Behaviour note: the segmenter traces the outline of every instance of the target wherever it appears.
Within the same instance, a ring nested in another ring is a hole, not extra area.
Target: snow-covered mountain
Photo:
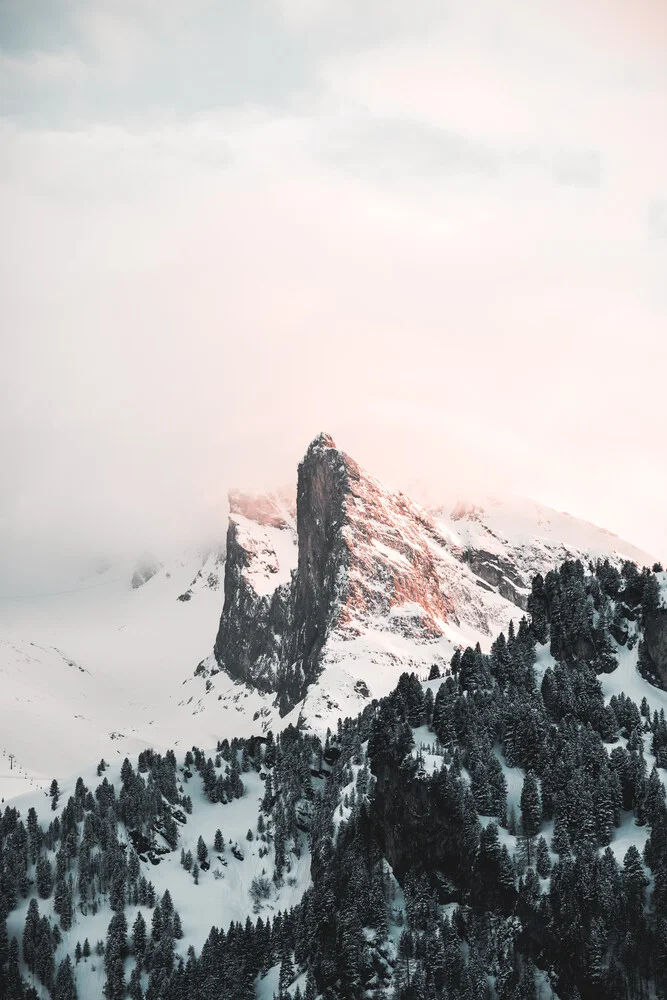
[[[415,983],[446,969],[454,997],[479,967],[486,997],[489,977],[507,981],[520,962],[533,988],[510,996],[575,996],[569,986],[575,976],[583,996],[614,996],[614,991],[585,991],[589,979],[625,974],[627,953],[604,947],[605,963],[590,969],[600,933],[612,944],[631,912],[649,948],[642,950],[643,978],[665,981],[659,934],[666,883],[664,778],[667,761],[666,692],[651,685],[637,670],[648,621],[667,612],[667,573],[640,574],[629,564],[619,574],[606,564],[590,575],[567,561],[531,602],[531,622],[495,644],[490,657],[468,648],[451,676],[423,682],[404,672],[394,693],[338,727],[332,739],[288,727],[277,737],[222,739],[208,749],[178,746],[162,755],[151,749],[78,768],[50,788],[13,797],[0,818],[0,994],[8,1000],[153,1000],[205,995],[239,1000],[283,998],[424,997],[402,991],[407,958]],[[571,907],[586,904],[578,876],[602,884],[596,924],[574,924],[586,947],[579,953],[563,940],[572,924]],[[641,856],[655,875],[650,908],[626,906],[635,885],[641,902],[648,898]],[[483,940],[467,933],[469,916],[487,913]],[[546,924],[544,905],[569,897]],[[599,681],[590,665],[604,655],[604,672]],[[534,938],[545,943],[547,954],[526,949]],[[620,893],[621,906],[608,907],[612,886]],[[414,950],[406,944],[406,927],[421,943]],[[488,948],[500,933],[512,947]]]
[[[75,580],[62,592],[33,598],[0,599],[0,797],[15,794],[75,770],[87,760],[111,759],[152,746],[166,748],[185,739],[210,744],[217,737],[181,708],[182,683],[192,665],[206,654],[222,605],[223,547],[210,553],[190,553],[161,567],[143,586],[132,587],[135,564],[111,566],[85,580]],[[178,600],[189,592],[191,600]],[[10,768],[8,754],[15,758]]]
[[[532,579],[538,572],[543,575],[566,559],[580,558],[584,563],[595,559],[631,560],[640,566],[652,564],[655,560],[646,552],[606,530],[586,521],[523,498],[501,499],[490,497],[474,502],[460,502],[451,511],[437,507],[433,513],[439,524],[446,526],[453,544],[477,576],[494,587],[509,600],[524,608]]]
[[[494,636],[522,614],[533,573],[547,571],[567,557],[631,559],[640,564],[652,564],[652,557],[600,528],[528,501],[488,501],[428,510],[378,482],[323,434],[311,444],[299,469],[297,491],[285,489],[263,496],[232,493],[226,546],[186,554],[178,560],[145,556],[138,565],[100,567],[93,576],[54,596],[0,601],[0,755],[0,796],[72,771],[82,762],[140,752],[145,746],[212,745],[218,738],[277,730],[296,720],[322,733],[342,716],[355,715],[372,698],[386,695],[406,668],[426,675],[434,663],[447,663],[456,647],[478,643],[487,650]]]
[[[209,688],[205,700],[228,697],[218,689],[232,678],[271,698],[289,719],[319,730],[335,725],[337,718],[360,711],[368,699],[388,694],[404,670],[428,671],[432,665],[448,662],[455,648],[478,642],[486,650],[492,637],[525,610],[533,575],[544,574],[567,558],[631,560],[642,566],[654,562],[647,553],[594,525],[529,501],[489,501],[429,511],[381,484],[323,434],[312,442],[299,469],[295,503],[286,491],[263,497],[234,494],[230,499],[224,605],[214,651],[197,669]]]
[[[530,920],[525,900],[550,893],[549,871],[562,852],[592,857],[586,837],[594,830],[609,876],[649,858],[656,885],[667,884],[657,838],[667,757],[667,645],[667,573],[636,571],[652,558],[606,531],[530,502],[489,501],[428,510],[374,479],[324,435],[317,437],[299,467],[296,493],[232,494],[226,545],[173,560],[144,556],[138,566],[106,567],[61,593],[0,603],[0,796],[11,804],[0,812],[0,997],[72,1000],[74,982],[85,1000],[216,995],[234,998],[323,997],[329,984],[339,1000],[362,995],[346,976],[386,997],[403,985],[404,931],[428,935],[415,900],[427,898],[446,921],[458,903],[506,917],[503,934],[516,934],[515,910]],[[545,940],[551,956],[538,971],[526,964],[536,982],[569,983],[570,952],[562,960],[557,947],[565,927],[558,924]],[[518,939],[511,948],[484,947],[476,960],[486,982],[520,951]],[[525,829],[525,788],[535,783],[540,860],[533,861]],[[430,975],[423,948],[408,955],[418,977]],[[457,924],[434,924],[433,955]],[[587,573],[574,561],[610,560]],[[458,969],[459,944],[441,960]],[[618,929],[604,926],[609,955]],[[527,609],[530,619],[498,638]],[[35,995],[17,984],[20,975],[36,989]],[[587,983],[585,960],[576,981]]]

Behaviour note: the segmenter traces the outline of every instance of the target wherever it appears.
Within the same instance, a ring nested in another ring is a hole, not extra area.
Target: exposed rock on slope
[[[293,630],[285,647],[281,681],[288,694],[285,704],[300,700],[320,670],[325,642],[332,632],[342,638],[363,636],[368,626],[379,621],[389,622],[393,612],[411,609],[402,626],[418,640],[442,636],[446,620],[456,621],[453,605],[441,589],[436,550],[444,544],[430,518],[401,494],[392,494],[366,473],[325,434],[312,443],[299,469],[297,504],[299,559],[291,595]]]
[[[653,612],[645,623],[645,638],[647,650],[652,665],[663,688],[667,691],[667,608],[663,607]]]
[[[231,495],[225,576],[225,601],[213,654],[197,670],[206,676],[224,670],[228,676],[274,696],[282,715],[298,705],[301,718],[320,727],[359,710],[365,698],[388,694],[403,670],[426,673],[433,663],[448,664],[455,646],[484,645],[525,608],[533,575],[546,573],[567,558],[616,557],[648,562],[646,554],[591,524],[528,501],[486,501],[477,505],[459,505],[453,512],[425,510],[403,495],[385,488],[323,434],[313,441],[299,467],[296,505],[287,492],[265,496]]]
[[[658,575],[661,586],[657,601],[657,607],[653,608],[646,618],[644,627],[645,651],[648,657],[649,662],[657,680],[664,690],[667,690],[667,573],[663,572]]]
[[[508,500],[487,498],[477,503],[459,503],[451,513],[441,508],[433,512],[441,529],[448,532],[453,545],[475,574],[505,598],[525,610],[532,579],[538,572],[543,575],[567,559],[580,558],[584,563],[597,558],[628,559],[640,565],[649,565],[654,561],[650,555],[608,531],[564,512],[557,511],[531,500],[516,498]]]
[[[232,678],[245,681],[264,691],[274,691],[283,637],[290,623],[290,594],[291,572],[296,565],[296,534],[293,505],[287,496],[279,493],[260,497],[234,492],[230,496],[230,514],[226,545],[227,553],[225,568],[224,608],[214,650],[216,660]]]
[[[277,694],[282,713],[300,701],[322,670],[349,658],[374,666],[425,667],[443,655],[436,642],[448,636],[448,649],[462,638],[458,630],[466,623],[484,635],[502,616],[504,603],[494,595],[483,605],[473,579],[454,556],[432,517],[402,494],[389,492],[335,445],[328,435],[320,435],[310,446],[299,468],[296,513],[297,566],[291,577],[286,574],[293,565],[286,542],[294,539],[292,526],[270,499],[241,501],[238,494],[232,495],[225,581],[225,603],[215,647],[215,660],[231,676]],[[385,638],[392,635],[408,641],[409,649],[397,652]]]

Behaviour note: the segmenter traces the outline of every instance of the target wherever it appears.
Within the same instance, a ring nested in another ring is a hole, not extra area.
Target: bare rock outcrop
[[[288,579],[285,575],[283,537],[295,529],[272,498],[247,500],[242,494],[232,494],[225,578],[225,601],[215,648],[216,662],[231,676],[277,694],[282,713],[301,700],[320,672],[325,644],[334,632],[340,637],[359,636],[371,621],[390,627],[393,612],[401,608],[401,627],[426,640],[441,635],[447,620],[456,621],[453,603],[443,589],[439,565],[445,544],[431,516],[403,495],[386,489],[336,446],[330,436],[322,434],[311,443],[299,467],[296,507],[296,536],[298,557]]]
[[[667,690],[667,607],[661,606],[654,610],[648,617],[644,626],[644,636],[647,652],[656,675],[664,689]]]

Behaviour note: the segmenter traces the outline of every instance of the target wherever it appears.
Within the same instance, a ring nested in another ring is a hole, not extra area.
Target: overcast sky
[[[526,494],[600,523],[663,557],[667,547],[667,6],[657,0],[276,0],[0,0],[0,280],[2,344],[0,375],[0,583],[4,590],[43,583],[66,555],[177,546],[224,526],[227,487],[289,481],[309,440],[323,428],[380,477],[448,499],[478,491]]]

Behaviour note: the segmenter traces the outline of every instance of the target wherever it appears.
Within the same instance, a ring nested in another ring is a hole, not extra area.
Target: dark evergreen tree
[[[22,943],[23,960],[32,973],[35,969],[35,960],[38,938],[40,918],[38,904],[36,899],[32,898],[29,904],[23,932]]]
[[[53,889],[53,871],[50,861],[46,855],[40,855],[37,861],[36,872],[36,880],[37,890],[40,898],[45,899],[49,898]]]
[[[551,864],[547,842],[544,837],[540,837],[537,843],[535,859],[537,873],[543,878],[547,878],[551,870]]]
[[[541,822],[541,806],[539,792],[536,779],[533,773],[529,771],[525,777],[520,799],[521,811],[521,825],[527,851],[528,863],[531,864],[531,844],[533,839],[539,831]]]
[[[51,800],[51,807],[54,812],[57,808],[60,794],[59,786],[57,781],[54,777],[51,784],[49,793]]]
[[[73,969],[70,957],[67,955],[59,964],[55,982],[55,1000],[78,1000],[78,996],[75,981]]]

